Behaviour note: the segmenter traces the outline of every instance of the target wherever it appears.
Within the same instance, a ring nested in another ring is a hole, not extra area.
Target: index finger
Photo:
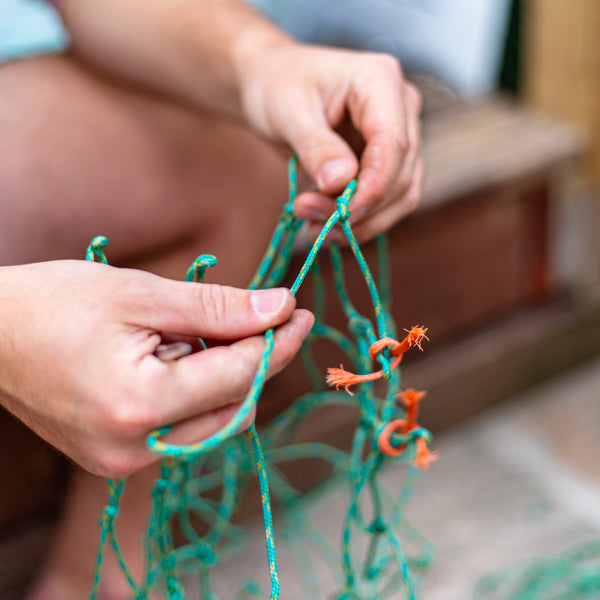
[[[246,396],[256,375],[265,347],[264,336],[253,336],[226,346],[214,347],[182,358],[172,363],[156,364],[155,357],[149,356],[145,368],[152,372],[153,399],[150,410],[155,421],[151,427],[168,425],[200,415],[241,400]],[[275,330],[273,351],[270,357],[267,377],[271,377],[289,363],[299,350],[314,321],[312,314],[305,310],[297,309],[289,321]]]
[[[360,220],[372,205],[384,196],[395,180],[397,174],[401,168],[409,148],[409,138],[407,126],[407,113],[404,101],[403,87],[404,81],[400,65],[393,57],[386,55],[380,55],[369,58],[378,62],[378,68],[371,68],[368,75],[356,77],[353,81],[348,95],[348,108],[353,123],[364,139],[366,144],[360,163],[357,189],[350,206],[355,220]]]

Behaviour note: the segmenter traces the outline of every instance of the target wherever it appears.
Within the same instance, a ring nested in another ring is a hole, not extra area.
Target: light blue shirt
[[[0,0],[0,63],[39,54],[62,52],[68,45],[68,36],[54,7],[50,4],[42,0]]]

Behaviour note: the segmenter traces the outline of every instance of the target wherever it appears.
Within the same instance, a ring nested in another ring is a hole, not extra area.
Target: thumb
[[[287,321],[293,313],[296,303],[295,298],[287,288],[277,288],[262,290],[248,290],[219,285],[188,282],[177,282],[153,276],[152,288],[144,294],[144,303],[138,324],[159,331],[189,336],[204,337],[216,340],[235,340],[258,334],[271,327],[275,327]]]
[[[330,195],[340,192],[358,172],[358,162],[356,156],[343,138],[333,131],[323,114],[313,115],[308,112],[299,112],[286,122],[286,138],[298,155],[301,164],[311,179],[317,184],[319,191],[325,194]]]

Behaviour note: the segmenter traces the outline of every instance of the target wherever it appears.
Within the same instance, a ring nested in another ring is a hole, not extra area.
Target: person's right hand
[[[0,403],[46,440],[93,474],[114,477],[125,476],[157,459],[146,446],[147,435],[161,426],[175,425],[164,441],[179,444],[193,443],[214,434],[232,418],[250,388],[264,348],[263,331],[278,326],[269,371],[270,376],[284,367],[295,355],[314,322],[309,311],[295,310],[295,298],[285,289],[250,291],[209,284],[176,282],[139,271],[112,268],[105,265],[80,261],[60,261],[21,266],[0,268]],[[174,361],[162,361],[154,355],[165,334],[191,336],[231,343],[210,348]]]

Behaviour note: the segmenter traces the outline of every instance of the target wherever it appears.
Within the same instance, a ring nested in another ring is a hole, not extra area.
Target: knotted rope
[[[126,480],[108,480],[109,503],[100,520],[99,548],[90,600],[97,599],[107,539],[130,585],[134,600],[147,600],[159,589],[168,600],[186,599],[182,574],[197,572],[203,599],[218,600],[211,583],[211,569],[237,553],[243,541],[243,530],[231,519],[254,470],[259,483],[265,531],[271,600],[279,599],[280,591],[271,503],[271,492],[281,505],[280,539],[289,546],[298,564],[305,596],[311,600],[321,597],[310,550],[317,552],[339,580],[338,600],[376,599],[403,594],[411,600],[417,598],[412,571],[421,573],[432,560],[432,548],[405,519],[403,511],[415,485],[417,473],[437,457],[428,448],[432,435],[415,422],[422,393],[409,390],[401,393],[398,366],[405,352],[425,341],[425,328],[412,328],[400,343],[393,339],[395,327],[390,312],[389,270],[385,237],[378,237],[378,287],[352,231],[349,206],[357,184],[353,180],[336,201],[336,208],[316,240],[290,289],[295,295],[310,271],[315,289],[315,324],[300,353],[315,390],[300,397],[265,428],[260,439],[253,424],[245,435],[234,435],[254,408],[262,392],[273,347],[273,329],[266,331],[263,355],[250,390],[234,418],[219,432],[192,445],[176,446],[161,439],[171,428],[156,429],[148,438],[149,449],[162,456],[160,478],[155,482],[144,547],[146,568],[142,582],[136,582],[129,571],[115,534],[115,523]],[[367,285],[376,324],[356,310],[347,293],[340,250],[335,241],[329,244],[336,293],[348,321],[349,335],[324,323],[324,290],[318,257],[328,233],[339,223]],[[302,224],[292,213],[297,193],[297,161],[294,157],[289,164],[289,196],[265,255],[249,287],[253,289],[277,286],[285,274],[291,260],[293,243]],[[357,407],[359,415],[351,449],[348,453],[320,442],[292,442],[303,420],[323,406]],[[350,501],[342,527],[342,546],[338,554],[307,514],[315,495],[342,481],[349,487]],[[331,466],[332,474],[317,490],[302,495],[285,477],[279,464],[303,458],[324,460]],[[345,388],[348,394],[326,389],[310,350],[316,339],[328,339],[345,352],[356,367],[357,374],[330,368],[328,383]],[[383,464],[390,458],[409,464],[405,483],[398,495],[393,495],[378,480]],[[185,280],[202,282],[206,268],[217,263],[214,257],[204,254],[191,265]],[[236,599],[264,598],[264,591],[255,580],[242,581]],[[106,262],[104,237],[95,238],[88,249],[86,259]],[[366,556],[360,561],[355,557],[354,539],[360,536],[367,542]],[[388,389],[384,398],[376,397],[372,381],[385,378]],[[186,543],[175,546],[172,526],[176,517]],[[363,505],[368,492],[373,516],[366,518]],[[412,558],[407,556],[402,538],[414,548]],[[200,534],[194,521],[202,521],[207,532]],[[220,489],[220,498],[206,495]],[[382,367],[373,372],[373,359]]]

